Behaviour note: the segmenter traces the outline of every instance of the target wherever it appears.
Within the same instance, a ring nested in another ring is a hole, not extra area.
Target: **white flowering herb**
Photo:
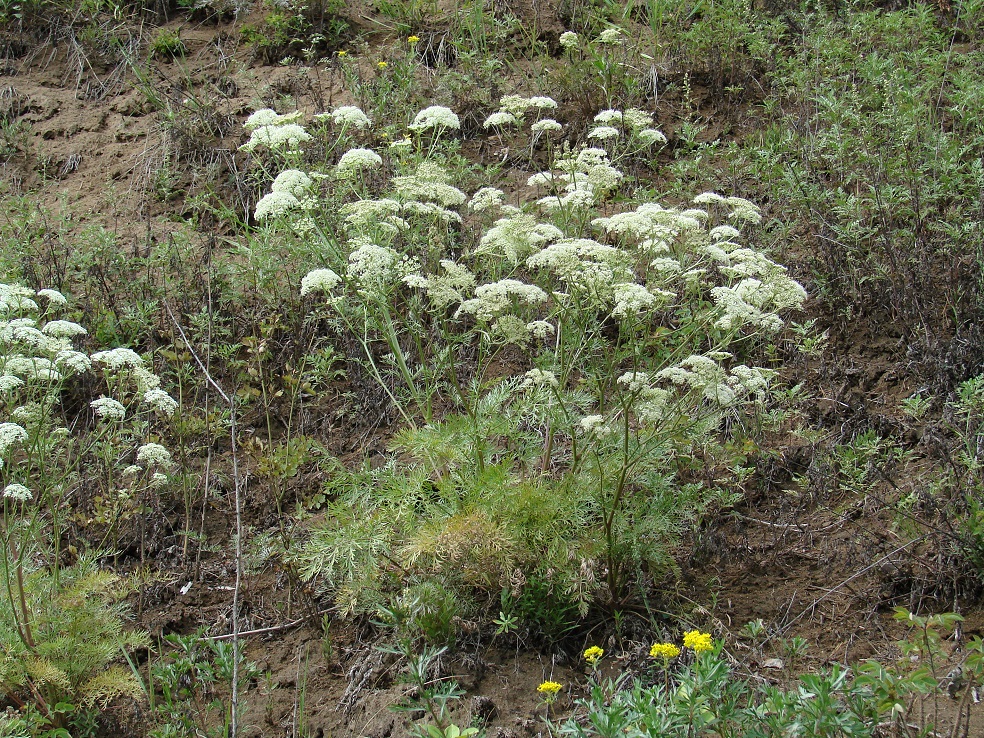
[[[433,130],[439,133],[445,130],[460,130],[460,121],[457,115],[447,107],[434,105],[424,109],[417,113],[412,123],[407,127],[411,130],[418,131]]]
[[[622,30],[618,28],[610,28],[605,30],[596,38],[595,43],[603,45],[616,45],[624,43],[624,35]]]
[[[16,423],[4,422],[0,424],[0,455],[6,454],[9,449],[16,444],[27,440],[28,436],[27,429]]]
[[[289,169],[281,172],[275,179],[271,186],[271,192],[285,192],[291,194],[296,198],[300,198],[306,195],[313,183],[312,178],[304,172],[294,169]]]
[[[563,130],[563,126],[555,120],[551,118],[545,118],[535,122],[531,126],[531,131],[535,134],[555,133]]]
[[[316,116],[316,119],[328,119],[337,125],[344,127],[351,127],[360,130],[370,127],[372,124],[370,118],[357,106],[348,105],[346,106],[340,106],[330,113],[323,113]]]
[[[617,138],[621,135],[617,128],[610,126],[597,126],[589,131],[588,138],[592,138],[600,140],[605,140]]]
[[[286,191],[272,191],[261,198],[257,203],[254,213],[256,220],[260,221],[282,217],[291,211],[300,208],[302,202],[293,194]]]
[[[343,178],[352,176],[356,173],[362,170],[378,168],[382,166],[382,158],[375,152],[369,149],[361,148],[354,148],[345,152],[341,157],[336,167],[335,171],[336,175]]]
[[[301,296],[306,296],[313,292],[330,293],[341,281],[339,276],[331,269],[324,268],[315,270],[309,272],[302,278],[301,283],[300,292]]]
[[[580,40],[577,33],[570,31],[565,31],[560,35],[559,42],[562,47],[570,51],[578,48]]]
[[[36,291],[37,296],[47,300],[49,305],[56,306],[63,306],[67,304],[67,299],[62,293],[56,290],[47,288]]]
[[[33,498],[33,494],[30,489],[23,485],[18,483],[11,483],[3,489],[2,497],[17,502],[30,502]]]
[[[164,469],[169,468],[172,464],[172,459],[168,450],[162,445],[155,443],[148,443],[141,446],[137,449],[136,460],[137,465],[147,469],[155,468],[160,469]]]
[[[143,360],[137,353],[130,349],[123,347],[94,353],[91,357],[92,361],[102,365],[111,370],[118,370],[127,368],[142,367],[144,364]]]
[[[504,193],[499,189],[492,187],[483,187],[474,193],[468,204],[469,211],[478,212],[483,212],[493,208],[497,208],[503,204],[504,200]]]
[[[250,139],[239,148],[244,151],[252,152],[260,148],[265,148],[269,150],[296,149],[300,144],[312,140],[311,136],[301,125],[294,123],[289,123],[281,125],[263,125],[252,130]]]
[[[476,288],[474,298],[466,301],[459,308],[459,313],[474,315],[478,320],[489,321],[501,315],[511,309],[515,303],[525,303],[530,306],[548,301],[548,295],[539,287],[513,279],[504,279],[496,282],[482,285]],[[521,327],[525,334],[525,322]]]
[[[58,338],[62,338],[71,339],[80,336],[88,335],[86,329],[74,322],[63,320],[54,320],[46,323],[42,329],[44,334]]]
[[[483,123],[483,127],[487,129],[493,127],[502,127],[511,125],[515,125],[518,121],[517,117],[511,113],[503,111],[500,111],[490,114]]]
[[[90,406],[96,415],[101,418],[108,420],[123,421],[126,416],[126,409],[121,403],[114,399],[103,396],[91,402]]]
[[[178,408],[178,402],[166,392],[158,388],[146,391],[143,395],[143,402],[148,405],[159,415],[165,417],[172,417]]]

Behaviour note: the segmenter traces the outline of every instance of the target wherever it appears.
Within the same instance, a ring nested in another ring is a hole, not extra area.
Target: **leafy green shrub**
[[[898,324],[903,341],[927,378],[947,387],[978,373],[983,361],[975,336],[981,312],[979,233],[983,222],[980,207],[984,184],[984,136],[972,111],[981,88],[980,51],[955,52],[951,29],[938,22],[933,5],[919,3],[902,11],[858,10],[841,19],[820,11],[804,18],[804,43],[796,53],[783,55],[773,80],[777,89],[772,106],[784,110],[755,153],[754,173],[767,181],[786,220],[804,233],[811,243],[820,294],[844,322],[856,316],[882,315]]]

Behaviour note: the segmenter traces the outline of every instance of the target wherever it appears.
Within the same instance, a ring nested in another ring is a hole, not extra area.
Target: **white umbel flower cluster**
[[[11,483],[4,488],[2,495],[3,498],[9,499],[15,502],[30,502],[33,498],[33,494],[30,489],[23,485],[18,483]]]
[[[502,315],[511,309],[515,303],[525,303],[529,305],[541,304],[547,301],[548,295],[541,288],[513,279],[504,279],[496,282],[482,285],[475,289],[475,297],[462,303],[457,314],[471,314],[481,321],[488,322]],[[525,323],[522,328],[525,332]]]
[[[301,144],[313,139],[301,125],[294,123],[266,125],[255,128],[251,133],[250,139],[239,148],[244,151],[252,152],[259,148],[265,148],[271,150],[287,149],[294,150]]]
[[[362,130],[372,125],[370,118],[357,106],[347,105],[349,106],[340,106],[330,113],[322,113],[315,116],[315,120],[329,120],[333,123],[340,126],[344,129],[349,127]]]
[[[167,469],[172,465],[172,459],[170,453],[164,446],[154,443],[148,443],[141,446],[137,449],[136,460],[136,464],[146,469],[156,468]]]
[[[457,115],[447,107],[441,106],[430,106],[418,112],[413,121],[408,127],[410,130],[417,131],[433,130],[440,133],[446,130],[460,130],[460,121]]]
[[[331,269],[326,268],[314,270],[309,272],[302,278],[301,282],[300,293],[302,297],[314,292],[330,293],[340,282],[340,277]]]
[[[374,169],[381,167],[383,162],[381,157],[375,152],[369,149],[361,148],[354,148],[345,152],[340,158],[336,166],[335,173],[341,178],[348,178],[363,170]]]
[[[158,388],[147,391],[143,395],[143,402],[151,407],[155,413],[164,417],[172,417],[178,408],[178,402],[171,397],[167,392]]]
[[[114,399],[110,398],[104,396],[92,401],[90,407],[98,417],[108,420],[123,421],[126,416],[126,409],[121,403]]]

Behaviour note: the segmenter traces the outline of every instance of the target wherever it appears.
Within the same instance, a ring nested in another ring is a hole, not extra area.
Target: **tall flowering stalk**
[[[22,666],[2,685],[8,689],[25,688],[33,695],[39,709],[47,715],[49,703],[72,679],[58,676],[59,667],[49,660],[59,649],[40,641],[35,622],[46,617],[47,608],[60,607],[62,520],[77,489],[104,489],[109,496],[140,495],[166,485],[172,461],[164,446],[150,442],[153,427],[174,413],[177,403],[160,388],[160,380],[135,352],[122,348],[87,354],[76,346],[87,333],[82,326],[59,317],[68,301],[55,290],[34,291],[19,285],[0,283],[0,482],[3,489],[0,523],[0,563],[4,585],[0,611],[0,630],[16,639],[5,643],[6,656]],[[103,390],[77,418],[65,417],[70,411],[62,401],[66,391],[83,375],[96,376]],[[32,590],[47,581],[52,591],[41,593]]]

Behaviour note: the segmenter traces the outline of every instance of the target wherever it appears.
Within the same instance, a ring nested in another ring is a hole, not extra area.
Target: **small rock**
[[[781,659],[775,658],[771,658],[766,660],[761,664],[763,668],[780,670],[784,669],[784,663]]]

